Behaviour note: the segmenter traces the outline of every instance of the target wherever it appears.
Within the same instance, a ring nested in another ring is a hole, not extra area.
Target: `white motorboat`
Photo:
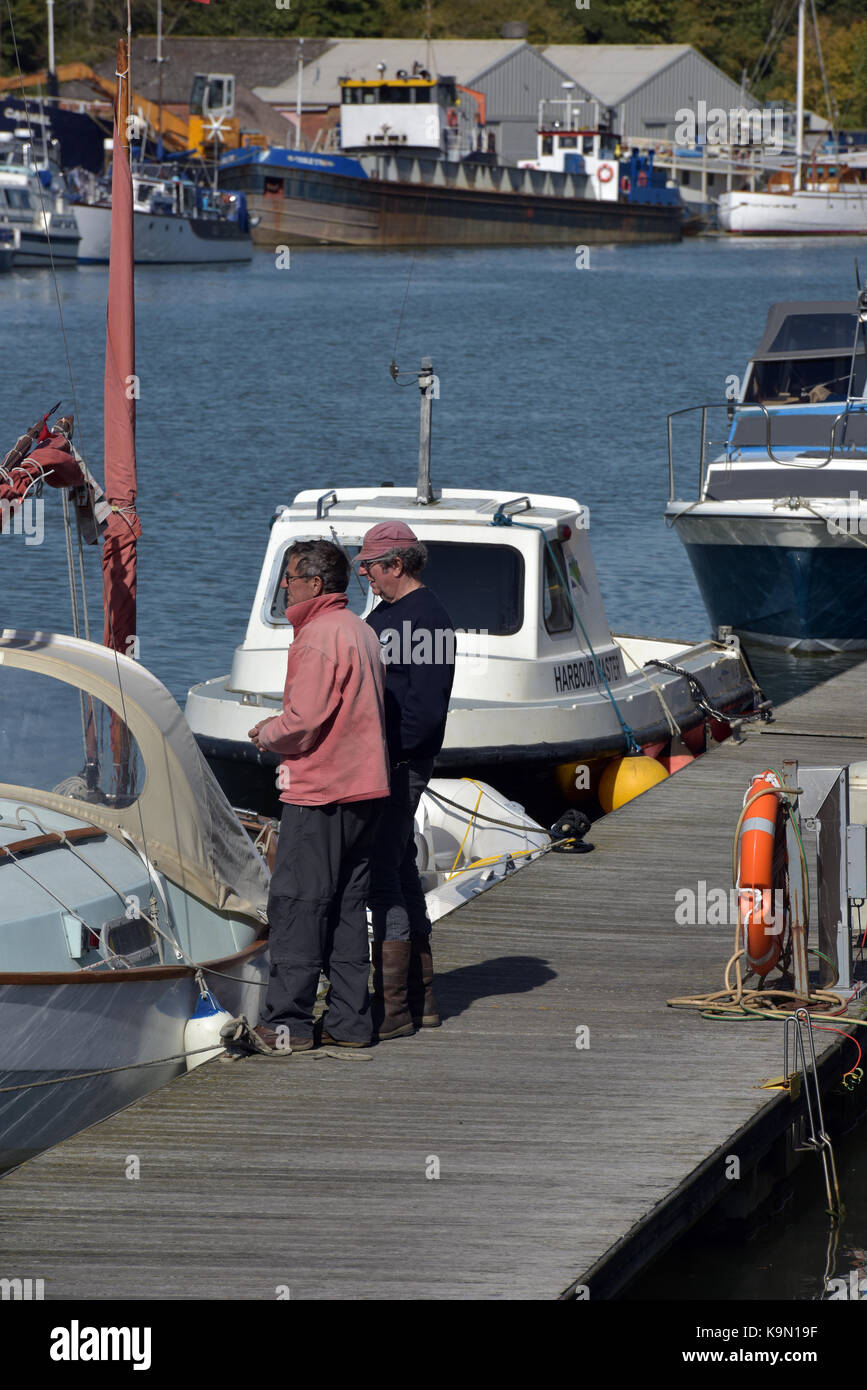
[[[257,1020],[267,978],[265,911],[268,871],[210,773],[171,695],[141,664],[97,644],[48,633],[7,630],[0,634],[0,1001],[0,1171],[59,1141],[185,1069],[185,1030],[206,987],[227,1013]]]
[[[713,625],[727,624],[749,639],[798,651],[840,651],[867,648],[867,408],[865,402],[867,293],[857,301],[802,301],[771,304],[763,337],[747,369],[738,399],[725,406],[697,406],[673,413],[679,417],[701,411],[698,496],[679,489],[682,470],[676,470],[672,416],[669,422],[670,497],[665,516],[686,549]],[[695,477],[693,457],[688,457],[688,477]]]
[[[76,264],[80,234],[75,215],[55,174],[47,169],[40,172],[34,161],[35,157],[26,130],[0,133],[0,221],[18,232],[13,264],[17,267],[71,266]]]
[[[164,167],[134,169],[133,174],[134,213],[133,218],[135,264],[204,264],[249,261],[252,257],[252,243],[244,193],[218,192]],[[92,178],[78,178],[75,209],[81,234],[78,258],[81,263],[109,264],[111,221],[110,191],[106,185]]]
[[[287,651],[292,638],[281,586],[289,546],[299,539],[322,538],[337,541],[351,557],[358,553],[365,531],[383,519],[406,521],[427,547],[429,560],[423,577],[444,604],[457,631],[455,678],[443,748],[436,765],[439,774],[473,772],[528,804],[528,783],[546,794],[530,806],[545,804],[555,815],[562,803],[591,793],[604,763],[635,745],[662,745],[684,733],[702,735],[709,707],[725,718],[714,726],[721,737],[729,733],[724,721],[751,712],[761,697],[737,646],[708,641],[697,644],[611,635],[589,542],[587,512],[575,499],[468,488],[432,491],[421,477],[418,488],[397,487],[312,489],[276,507],[245,638],[235,652],[231,673],[198,683],[187,693],[186,714],[199,743],[233,803],[269,813],[275,808],[274,756],[258,753],[247,736],[250,726],[281,708]],[[356,576],[349,590],[351,607],[363,616],[373,607],[373,597]],[[420,376],[424,415],[425,392],[431,391],[432,369],[424,368]]]

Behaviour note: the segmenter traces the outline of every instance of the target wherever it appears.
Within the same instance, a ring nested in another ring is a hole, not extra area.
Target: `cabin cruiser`
[[[134,246],[135,264],[190,264],[247,261],[252,258],[252,243],[244,193],[222,192],[179,171],[176,165],[139,166],[132,169]],[[83,263],[108,264],[111,226],[110,182],[78,169],[67,174],[81,232],[78,260]]]
[[[40,156],[36,144],[31,142],[28,128],[0,132],[0,223],[16,230],[18,243],[14,253],[14,266],[21,267],[69,266],[76,264],[80,234],[75,214],[67,200],[56,163]]]
[[[609,630],[587,533],[588,514],[575,499],[500,491],[443,488],[421,507],[412,487],[309,489],[275,510],[245,638],[236,649],[230,673],[197,684],[189,691],[185,712],[196,738],[232,802],[272,810],[276,794],[273,757],[259,754],[247,738],[250,726],[281,709],[287,651],[292,638],[280,585],[290,544],[301,539],[322,538],[338,542],[351,557],[358,554],[365,531],[379,520],[406,521],[429,551],[425,579],[449,612],[456,629],[456,672],[443,749],[435,765],[438,775],[477,775],[528,804],[528,784],[559,807],[594,780],[580,775],[625,751],[624,721],[642,745],[703,726],[704,715],[694,702],[685,673],[698,678],[716,709],[734,717],[753,706],[756,691],[734,646],[613,636]],[[375,600],[356,575],[350,580],[349,605],[363,617]]]
[[[750,362],[737,400],[722,406],[695,406],[669,417],[670,496],[665,516],[684,544],[713,624],[725,624],[761,642],[803,651],[867,648],[867,401],[865,395],[867,292],[861,291],[857,301],[784,302],[771,305],[761,343]],[[701,412],[700,475],[697,499],[676,494],[672,419]],[[719,444],[708,439],[708,412],[725,415]]]

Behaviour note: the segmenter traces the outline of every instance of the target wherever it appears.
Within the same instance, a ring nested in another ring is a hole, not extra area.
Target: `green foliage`
[[[528,42],[541,46],[553,43],[690,43],[737,82],[745,71],[757,100],[780,96],[793,98],[796,0],[592,0],[586,9],[569,0],[430,0],[431,38],[499,38],[505,21],[518,20],[528,23]],[[424,37],[427,25],[425,0],[278,0],[212,0],[208,5],[188,0],[164,0],[164,28],[167,35],[357,37]],[[827,71],[843,122],[853,126],[867,126],[867,0],[816,0]],[[58,61],[95,60],[111,52],[117,36],[125,31],[126,0],[54,0]],[[46,65],[47,47],[44,0],[10,0],[21,64],[25,73]],[[808,106],[825,114],[808,8]],[[156,0],[132,0],[133,31],[137,34],[155,33]],[[0,0],[0,51],[4,76],[15,70],[6,0]],[[776,29],[783,29],[762,62],[769,36]]]

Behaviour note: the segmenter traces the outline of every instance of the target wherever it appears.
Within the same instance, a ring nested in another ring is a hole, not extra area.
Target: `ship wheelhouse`
[[[432,76],[416,63],[411,74],[401,68],[393,77],[381,76],[375,80],[340,78],[341,97],[340,147],[343,152],[382,152],[450,159],[462,159],[475,150],[483,120],[481,105],[475,94],[459,86],[453,76]]]

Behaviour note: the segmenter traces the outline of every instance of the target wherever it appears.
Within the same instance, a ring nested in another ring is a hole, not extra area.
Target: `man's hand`
[[[248,736],[260,752],[265,750],[259,738],[260,731],[271,721],[269,718],[258,723],[250,730]]]

